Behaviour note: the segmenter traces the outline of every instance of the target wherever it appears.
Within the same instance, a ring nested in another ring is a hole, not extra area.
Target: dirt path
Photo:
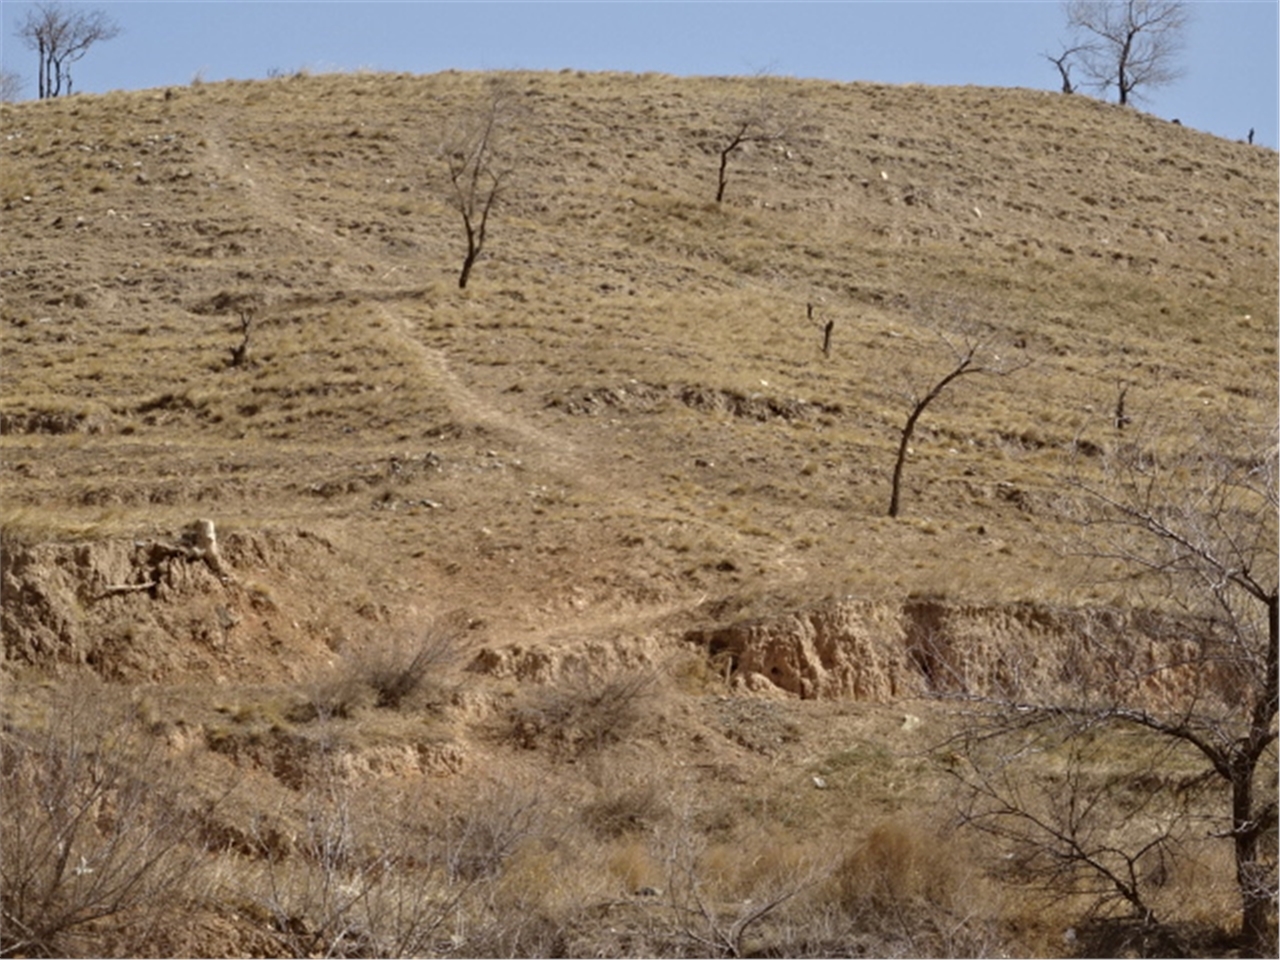
[[[364,284],[377,277],[366,299],[423,376],[442,394],[453,417],[465,424],[480,426],[510,443],[532,475],[551,476],[568,488],[584,491],[600,501],[606,514],[638,518],[652,517],[656,526],[682,525],[714,535],[714,525],[695,515],[673,520],[672,510],[647,492],[628,486],[628,477],[611,436],[575,438],[544,428],[472,389],[451,365],[448,352],[422,342],[415,318],[399,304],[415,294],[400,286],[377,287],[378,281],[392,281],[404,266],[380,249],[334,233],[327,225],[308,218],[302,207],[274,182],[270,169],[258,171],[229,144],[222,128],[207,131],[208,156],[217,176],[242,189],[256,219],[300,236],[313,252],[343,262],[369,263],[374,270],[360,278]],[[573,580],[588,582],[598,574],[625,576],[630,560],[624,550],[611,552],[601,543],[603,551],[581,561],[588,566],[568,583],[546,586],[561,594],[545,615],[532,618],[541,623],[526,639],[558,646],[593,636],[617,635],[620,630],[633,631],[696,608],[708,598],[704,592],[681,589],[673,577],[655,585],[660,599],[652,603],[619,594],[594,597],[581,605],[573,592]],[[765,546],[756,539],[749,544],[754,565],[766,565],[773,584],[801,584],[807,576],[806,562],[790,545],[779,541]],[[604,431],[604,426],[594,421],[584,428]]]

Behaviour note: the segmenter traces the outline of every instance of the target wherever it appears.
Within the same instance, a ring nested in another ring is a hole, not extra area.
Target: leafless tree
[[[14,102],[20,98],[24,86],[24,82],[19,74],[11,70],[0,68],[0,102]]]
[[[95,43],[115,38],[121,29],[104,11],[79,8],[70,8],[58,3],[39,3],[29,9],[18,29],[18,37],[38,55],[38,97],[44,99],[72,93],[71,65],[81,59]]]
[[[239,314],[242,340],[237,346],[230,348],[231,356],[231,366],[240,367],[250,365],[250,344],[251,330],[254,317],[254,311],[250,309],[240,309]]]
[[[445,136],[441,150],[451,184],[454,205],[463,221],[467,247],[458,281],[459,289],[465,289],[474,265],[484,249],[490,217],[505,188],[510,170],[502,151],[502,138],[513,118],[514,102],[506,89],[499,84],[490,88],[487,99]]]
[[[984,331],[967,317],[965,307],[945,304],[941,309],[951,314],[937,330],[937,337],[951,359],[942,376],[930,382],[931,386],[923,390],[911,385],[908,393],[911,409],[901,431],[892,477],[888,517],[899,516],[902,476],[912,437],[918,422],[927,407],[960,378],[977,374],[1006,375],[1026,365],[1026,358],[1004,359],[994,349],[990,332]]]
[[[1190,15],[1186,4],[1180,0],[1066,0],[1064,7],[1068,28],[1080,41],[1076,48],[1080,65],[1092,86],[1103,92],[1115,87],[1121,106],[1140,96],[1139,90],[1164,86],[1180,78],[1184,72],[1178,61]]]
[[[971,733],[968,779],[977,801],[969,818],[1042,854],[1038,863],[1067,864],[1103,880],[1105,889],[1129,902],[1138,915],[1148,910],[1140,871],[1175,855],[1190,831],[1191,817],[1170,799],[1194,787],[1219,806],[1208,835],[1231,843],[1240,904],[1241,948],[1252,956],[1274,956],[1277,885],[1277,636],[1278,632],[1276,443],[1274,434],[1230,456],[1205,443],[1178,457],[1163,457],[1134,443],[1125,446],[1108,462],[1101,480],[1066,479],[1090,556],[1122,570],[1136,608],[1165,611],[1148,656],[1122,655],[1123,629],[1086,636],[1088,668],[1064,679],[1056,691],[1030,691],[996,704],[981,733]],[[1077,755],[1088,739],[1115,728],[1134,730],[1180,758],[1193,771],[1170,791],[1162,789],[1158,815],[1130,823],[1126,840],[1115,839],[1115,808],[1104,804],[1106,784],[1075,783],[1068,803],[1055,807],[1015,781],[1027,750],[1047,737],[1057,738]],[[1015,749],[994,749],[996,742],[1019,744]]]
[[[771,143],[786,140],[791,125],[783,109],[770,94],[767,75],[760,75],[756,77],[757,87],[756,95],[751,101],[734,106],[724,127],[726,132],[715,145],[719,160],[717,187],[715,199],[717,203],[723,202],[728,180],[728,166],[730,157],[746,145]]]
[[[1081,53],[1082,47],[1076,46],[1064,48],[1058,56],[1046,53],[1042,55],[1053,64],[1059,72],[1062,83],[1061,91],[1065,94],[1074,94],[1075,86],[1071,78],[1071,70],[1073,66],[1072,58]]]

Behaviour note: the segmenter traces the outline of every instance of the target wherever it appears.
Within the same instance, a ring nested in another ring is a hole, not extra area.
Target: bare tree
[[[1231,842],[1240,907],[1241,949],[1252,956],[1274,956],[1277,886],[1277,638],[1278,632],[1276,444],[1274,434],[1233,456],[1219,453],[1207,444],[1165,461],[1148,449],[1126,444],[1110,461],[1101,481],[1066,480],[1077,495],[1077,515],[1091,555],[1111,566],[1120,565],[1137,608],[1164,610],[1146,656],[1122,650],[1129,630],[1115,628],[1082,638],[1081,669],[1056,690],[1023,691],[998,704],[986,733],[971,740],[988,745],[1013,736],[1019,750],[967,751],[969,784],[981,801],[970,813],[973,820],[1046,853],[1043,862],[1069,863],[1105,881],[1104,887],[1150,917],[1139,868],[1175,856],[1188,835],[1191,813],[1172,809],[1167,794],[1159,815],[1130,823],[1127,841],[1105,837],[1119,814],[1102,802],[1101,786],[1072,788],[1070,804],[1055,809],[1017,787],[1008,775],[1023,766],[1015,755],[1048,731],[1074,748],[1113,727],[1137,731],[1177,755],[1193,771],[1179,786],[1210,792],[1210,837]]]
[[[120,28],[104,11],[64,7],[58,3],[40,3],[29,9],[18,30],[17,36],[38,55],[38,97],[44,99],[72,93],[71,65],[81,59],[95,43],[112,39],[120,33]]]
[[[726,125],[727,132],[717,143],[715,148],[719,159],[716,202],[722,203],[727,186],[729,157],[746,145],[770,143],[785,140],[790,126],[782,109],[770,96],[767,84],[767,75],[761,75],[756,78],[758,85],[757,96],[749,103],[741,104],[733,108],[731,116]]]
[[[25,85],[20,75],[12,70],[0,68],[0,102],[13,102],[19,99]]]
[[[510,172],[501,153],[501,140],[513,112],[513,101],[502,86],[493,86],[485,102],[446,136],[441,151],[446,164],[453,194],[453,204],[462,217],[467,246],[458,283],[460,289],[465,289],[474,264],[483,251],[490,217],[501,196]]]
[[[230,348],[231,356],[231,366],[238,367],[250,365],[250,346],[251,330],[255,312],[251,309],[240,309],[239,314],[242,340],[237,346]]]
[[[945,373],[924,392],[912,387],[908,394],[912,407],[902,428],[893,471],[888,516],[895,517],[899,515],[902,476],[912,437],[918,422],[927,407],[940,396],[959,378],[976,374],[1005,375],[1026,365],[1024,358],[1013,362],[1003,359],[995,352],[989,339],[964,315],[963,308],[951,307],[953,313],[949,326],[938,331],[938,338],[953,359]]]
[[[1042,55],[1053,64],[1059,72],[1062,83],[1061,91],[1065,94],[1074,94],[1075,86],[1071,78],[1071,70],[1073,66],[1072,58],[1078,55],[1083,48],[1079,46],[1064,48],[1058,56],[1046,53]]]
[[[1140,96],[1139,90],[1167,85],[1180,77],[1184,71],[1177,61],[1184,44],[1184,35],[1190,14],[1183,0],[1065,0],[1064,9],[1069,29],[1080,41],[1076,48],[1081,66],[1092,85],[1103,93],[1114,86],[1121,106]]]

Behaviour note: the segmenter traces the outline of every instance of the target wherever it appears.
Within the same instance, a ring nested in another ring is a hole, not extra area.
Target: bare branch
[[[1023,368],[1031,362],[1024,356],[1002,357],[993,347],[994,336],[971,321],[964,306],[949,304],[936,309],[949,315],[940,323],[931,316],[937,338],[951,355],[952,361],[941,376],[933,381],[925,392],[911,391],[912,407],[901,430],[892,478],[888,517],[899,516],[902,474],[910,443],[919,419],[929,405],[945,392],[952,383],[962,377],[977,374],[1005,376]]]
[[[29,9],[16,35],[38,55],[38,97],[44,99],[72,93],[71,64],[81,59],[95,43],[112,39],[120,34],[120,28],[104,11],[65,7],[58,3],[40,3]]]
[[[1186,4],[1180,0],[1068,0],[1064,5],[1068,26],[1083,42],[1077,46],[1078,60],[1093,86],[1103,92],[1114,86],[1121,106],[1140,98],[1140,90],[1168,85],[1182,76],[1183,70],[1176,61],[1184,45],[1184,33],[1190,17]]]

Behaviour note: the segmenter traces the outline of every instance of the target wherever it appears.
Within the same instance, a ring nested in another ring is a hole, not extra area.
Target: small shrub
[[[868,905],[878,910],[913,902],[924,902],[945,907],[953,904],[961,879],[952,853],[943,842],[918,829],[890,821],[874,828],[861,845],[843,859],[836,873],[842,903],[847,909],[856,910]]]
[[[686,650],[669,662],[668,672],[679,692],[691,695],[703,695],[723,689],[725,672],[723,664],[713,662],[704,650]]]
[[[630,839],[614,847],[609,854],[606,862],[610,874],[618,878],[626,892],[633,894],[643,891],[661,892],[663,886],[662,879],[663,873],[661,864],[655,860],[648,844],[638,839]]]
[[[305,702],[296,706],[289,717],[296,721],[332,718],[348,719],[364,709],[375,708],[396,709],[431,706],[443,699],[447,679],[460,660],[460,631],[450,626],[433,626],[415,640],[396,639],[359,648],[345,654],[339,667],[329,676],[310,685]]]
[[[350,719],[363,710],[371,708],[376,704],[375,691],[358,677],[339,675],[315,682],[306,689],[305,700],[294,705],[288,713],[288,719],[301,724],[315,720]]]
[[[606,795],[584,806],[581,812],[582,819],[595,836],[601,839],[615,839],[631,834],[646,832],[670,817],[671,809],[663,792],[653,783],[646,783]]]
[[[477,786],[471,794],[446,808],[442,816],[423,829],[422,834],[426,841],[425,856],[443,869],[444,878],[450,885],[467,884],[494,880],[501,877],[510,860],[545,834],[548,815],[547,804],[538,788],[510,782],[503,783],[491,782]]]
[[[884,941],[883,951],[906,949],[916,956],[984,955],[995,945],[997,919],[987,900],[985,888],[960,846],[920,828],[889,821],[873,829],[860,846],[843,858],[832,878],[835,899],[842,912],[864,930]]]
[[[648,715],[657,692],[658,676],[653,670],[644,669],[621,672],[601,682],[584,675],[555,686],[536,689],[512,715],[512,736],[522,746],[531,750],[546,740],[556,749],[575,757],[626,739]]]
[[[180,910],[203,860],[190,846],[196,826],[182,804],[184,785],[178,771],[164,760],[136,712],[110,698],[103,687],[87,683],[56,695],[43,728],[32,730],[5,729],[0,735],[0,910],[0,956],[66,956],[99,954],[107,943],[122,955],[147,955],[150,931]]]
[[[354,659],[355,673],[376,693],[376,706],[393,709],[406,705],[433,689],[437,689],[444,673],[457,664],[460,654],[457,631],[446,627],[431,628],[415,642],[394,642],[359,653]]]

